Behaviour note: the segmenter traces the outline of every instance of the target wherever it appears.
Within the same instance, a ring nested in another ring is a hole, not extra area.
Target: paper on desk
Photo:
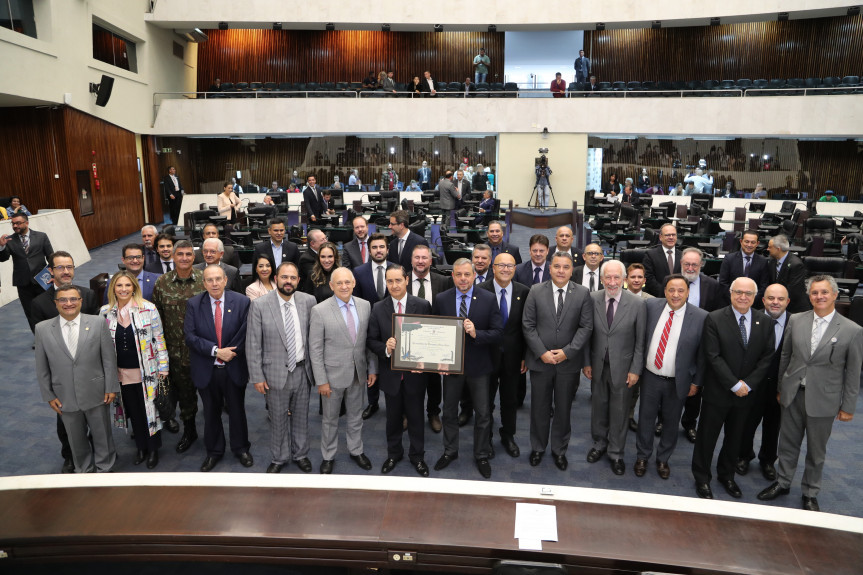
[[[542,541],[537,539],[538,540],[519,538],[519,550],[529,550],[542,551]]]
[[[552,505],[547,505],[523,503],[516,503],[515,538],[522,540],[547,541],[558,541],[556,514],[556,507]]]

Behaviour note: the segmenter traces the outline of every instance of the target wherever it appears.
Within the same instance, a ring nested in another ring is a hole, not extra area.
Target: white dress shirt
[[[425,298],[429,303],[433,303],[432,285],[430,279],[430,273],[427,273],[424,279]],[[411,293],[416,296],[419,297],[418,295],[421,283],[420,284],[420,279],[413,271],[411,275],[412,288]]]
[[[304,360],[304,353],[305,353],[298,311],[293,296],[290,301],[286,302],[280,297],[280,305],[282,312],[282,316],[284,319],[285,307],[286,306],[292,307],[292,315],[294,327],[295,355],[296,361],[299,362]]]
[[[566,284],[561,288],[554,284],[553,280],[552,282],[549,282],[551,287],[554,305],[555,309],[555,313],[557,313],[558,298],[560,295],[559,289],[562,289],[562,301],[565,305],[565,302],[567,295],[568,284]]]
[[[69,350],[69,336],[71,331],[74,331],[78,336],[75,341],[80,341],[80,314],[71,320],[66,320],[61,316],[59,317],[61,330],[64,342]],[[76,356],[77,348],[71,355]],[[71,327],[67,327],[67,323],[71,322]],[[70,352],[74,350],[70,350]]]
[[[675,377],[675,371],[676,355],[686,309],[685,305],[674,312],[672,323],[663,357],[662,368],[658,370],[655,365],[656,354],[660,343],[663,331],[671,310],[670,306],[666,304],[651,337],[648,350],[646,367],[650,372],[663,377]]]
[[[591,271],[593,272],[594,284],[594,292],[600,288],[600,276],[599,274],[600,268],[595,269],[597,270],[590,270],[585,264],[583,271],[583,275],[581,285],[586,288],[590,289]]]

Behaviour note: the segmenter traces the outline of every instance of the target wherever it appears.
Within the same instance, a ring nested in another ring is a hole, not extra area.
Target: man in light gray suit
[[[362,414],[366,386],[372,386],[376,380],[376,360],[373,354],[366,349],[366,338],[370,314],[370,304],[366,301],[352,296],[355,280],[351,271],[346,268],[339,268],[333,271],[330,282],[334,295],[312,308],[310,317],[311,325],[309,335],[310,356],[317,390],[322,397],[323,414],[322,419],[321,448],[323,459],[320,469],[321,474],[331,474],[338,445],[338,425],[341,402],[345,398],[347,426],[347,445],[352,459],[364,470],[371,470],[372,464],[363,451],[362,432]]]
[[[36,372],[43,399],[60,415],[68,435],[76,473],[111,471],[116,459],[116,452],[112,436],[109,408],[119,390],[117,365],[113,342],[105,322],[101,317],[81,314],[82,297],[80,289],[72,284],[63,284],[55,288],[55,300],[60,316],[39,323],[35,330]],[[92,436],[93,450],[88,439],[88,427]]]
[[[788,493],[796,470],[803,437],[807,435],[807,451],[802,482],[803,510],[820,511],[817,501],[826,451],[834,419],[849,423],[853,418],[860,385],[861,364],[863,360],[863,328],[836,312],[835,305],[839,287],[831,276],[817,275],[807,279],[807,290],[813,310],[791,315],[786,328],[779,368],[779,402],[781,406],[781,427],[778,451],[779,461],[777,468],[778,480],[757,495],[759,500],[771,500]]]
[[[588,454],[588,461],[594,463],[607,451],[614,474],[623,475],[625,471],[623,456],[626,441],[629,406],[634,387],[638,381],[643,370],[646,313],[643,299],[622,289],[626,273],[625,265],[618,260],[610,260],[601,267],[600,276],[604,290],[592,291],[593,309],[593,327],[592,336],[586,348],[584,374],[591,382],[591,432],[593,439],[593,446]]]
[[[246,351],[250,380],[257,391],[266,396],[269,411],[271,460],[267,473],[279,473],[287,462],[293,460],[302,471],[311,473],[312,465],[308,458],[308,412],[312,370],[309,355],[309,330],[311,309],[316,303],[315,298],[297,290],[299,279],[298,267],[292,262],[284,262],[276,269],[276,289],[252,302],[249,312],[246,340]]]
[[[449,227],[452,222],[452,213],[457,210],[461,197],[452,180],[453,174],[452,170],[447,170],[443,180],[439,183],[440,201],[440,207],[444,214],[444,220],[443,225]]]
[[[593,304],[588,289],[571,281],[573,262],[569,254],[555,253],[550,266],[551,280],[534,285],[528,294],[522,318],[523,331],[528,348],[525,361],[530,372],[531,392],[531,413],[530,436],[532,450],[529,457],[530,466],[538,466],[548,444],[550,430],[552,454],[556,466],[563,471],[569,466],[565,455],[571,433],[571,407],[578,387],[585,347],[589,341],[593,327]],[[552,425],[552,402],[554,413]]]

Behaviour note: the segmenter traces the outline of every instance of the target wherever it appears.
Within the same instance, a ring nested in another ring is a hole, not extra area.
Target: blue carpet
[[[55,430],[55,414],[41,399],[34,377],[33,341],[18,301],[0,308],[0,325],[4,326],[2,337],[3,367],[0,390],[0,476],[58,473],[62,462]],[[638,479],[631,470],[635,459],[635,436],[630,432],[627,442],[626,475],[618,477],[613,474],[606,458],[592,465],[584,461],[590,446],[590,388],[583,379],[572,412],[573,432],[568,455],[570,466],[566,472],[557,471],[549,456],[537,468],[529,467],[529,393],[524,407],[519,410],[516,440],[523,453],[519,459],[511,459],[496,442],[497,457],[492,461],[492,481],[563,485],[695,497],[690,468],[692,445],[682,437],[669,463],[673,473],[668,481],[659,478],[651,461],[647,475]],[[830,441],[819,503],[824,511],[863,517],[863,500],[856,476],[863,463],[863,444],[860,440],[861,423],[859,415],[852,423],[836,424]],[[215,469],[220,472],[263,473],[269,463],[268,426],[263,397],[250,387],[246,396],[249,432],[255,466],[247,470],[231,455],[226,456]],[[382,410],[364,424],[363,435],[366,453],[375,467],[369,472],[361,471],[347,456],[342,423],[335,473],[377,475],[386,456],[384,404]],[[205,456],[201,439],[185,454],[178,454],[173,450],[180,436],[163,431],[163,445],[159,466],[152,472],[197,471]],[[122,245],[140,238],[131,236],[91,251],[92,261],[76,269],[76,282],[85,285],[96,273],[116,271]],[[472,460],[472,435],[469,423],[461,432],[461,457],[442,472],[431,471],[433,476],[456,479],[482,480]],[[134,442],[121,430],[114,430],[119,456],[116,472],[147,472],[144,466],[133,466]],[[754,496],[770,483],[763,479],[756,465],[749,475],[737,478],[746,503],[759,503]],[[318,400],[314,394],[310,403],[311,459],[316,473],[320,460]],[[516,226],[510,240],[520,247],[523,258],[528,256],[528,238],[535,233],[545,233],[552,238],[555,230],[534,230]],[[426,461],[431,467],[442,453],[442,437],[426,427]],[[790,495],[768,504],[798,508],[801,494],[799,484],[803,462],[802,453],[800,467]],[[401,476],[418,477],[405,458],[391,474]],[[734,501],[714,482],[714,495],[721,500]],[[297,467],[285,467],[284,473],[302,473]],[[203,416],[198,414],[198,430],[203,431]],[[858,413],[863,413],[863,400],[858,399]]]

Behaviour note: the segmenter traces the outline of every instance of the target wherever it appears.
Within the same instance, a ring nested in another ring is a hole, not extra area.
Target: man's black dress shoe
[[[373,416],[379,409],[379,404],[371,404],[366,407],[362,413],[362,420],[366,420]]]
[[[481,458],[476,461],[477,468],[482,476],[487,479],[491,477],[491,467],[489,461],[485,458]]]
[[[500,441],[508,455],[514,458],[520,457],[520,450],[512,437],[505,435],[501,435]]]
[[[442,423],[439,414],[433,414],[428,417],[429,424],[433,432],[440,433],[442,428]]]
[[[176,420],[172,418],[163,422],[163,428],[172,433],[179,433],[179,425]]]
[[[458,423],[459,427],[465,426],[469,421],[473,413],[469,410],[462,410],[459,414],[458,419]]]
[[[303,472],[308,473],[312,471],[312,464],[308,458],[304,458],[293,461]]]
[[[619,476],[624,475],[625,471],[625,462],[621,459],[612,460],[611,467],[614,474]]]
[[[193,443],[197,440],[198,436],[196,429],[192,428],[186,428],[183,433],[179,442],[176,447],[176,451],[179,453],[183,453],[188,450]]]
[[[772,463],[760,463],[760,467],[764,478],[770,481],[775,481],[777,476],[776,469]]]
[[[74,462],[71,456],[64,459],[64,463],[61,469],[61,473],[67,474],[70,473],[74,473],[75,469]]]
[[[429,468],[424,460],[420,460],[414,463],[414,467],[418,474],[423,477],[429,477]]]
[[[444,453],[435,464],[434,468],[437,472],[447,467],[453,461],[458,458],[458,454],[448,454]]]
[[[708,483],[696,483],[696,492],[699,497],[705,499],[713,499],[712,491]]]
[[[656,463],[657,471],[660,477],[665,480],[669,479],[670,473],[670,468],[667,462],[661,462],[657,461]]]
[[[607,451],[607,449],[598,450],[594,448],[591,448],[586,458],[589,463],[594,463],[598,461]]]
[[[735,469],[737,474],[743,476],[747,475],[750,467],[750,461],[747,459],[739,459],[736,465]]]
[[[333,470],[334,464],[334,460],[322,460],[320,467],[320,474],[331,474]]]
[[[146,451],[138,450],[134,459],[133,464],[137,466],[138,465],[145,461],[147,457],[147,453]]]
[[[802,496],[803,503],[802,508],[805,510],[818,512],[820,509],[816,497],[812,497]]]
[[[158,450],[153,450],[149,452],[147,458],[146,467],[149,469],[153,469],[158,465],[159,459]]]
[[[543,457],[543,452],[535,451],[531,451],[529,458],[529,462],[531,466],[535,467],[539,465]]]
[[[637,432],[638,426],[637,421],[633,418],[629,418],[629,429],[633,432]]]
[[[564,472],[568,466],[568,460],[564,454],[559,455],[552,453],[553,460],[557,468]]]
[[[757,496],[757,500],[768,501],[772,500],[781,495],[785,495],[790,493],[790,488],[786,487],[782,488],[778,482],[775,482],[760,492]]]
[[[686,432],[686,437],[690,443],[695,443],[696,439],[696,435],[697,433],[695,428],[691,428],[693,429],[687,429]]]
[[[240,462],[244,467],[249,468],[255,464],[251,455],[248,451],[244,451],[237,455]]]
[[[384,463],[382,467],[381,472],[384,474],[390,473],[395,467],[398,462],[401,458],[397,459],[393,458],[387,458]]]
[[[208,456],[204,461],[200,469],[203,472],[208,472],[212,470],[216,465],[219,462],[220,458]]]
[[[280,473],[284,465],[285,464],[279,463],[271,463],[267,468],[266,473],[271,473],[275,474]]]
[[[721,482],[727,493],[733,497],[738,499],[742,497],[742,492],[739,487],[733,479],[721,481]]]
[[[661,436],[663,428],[663,424],[662,422],[655,424],[655,428],[654,432],[656,437],[657,437]]]
[[[351,459],[363,470],[369,470],[373,467],[371,463],[367,456],[363,453],[357,455],[350,455]]]

